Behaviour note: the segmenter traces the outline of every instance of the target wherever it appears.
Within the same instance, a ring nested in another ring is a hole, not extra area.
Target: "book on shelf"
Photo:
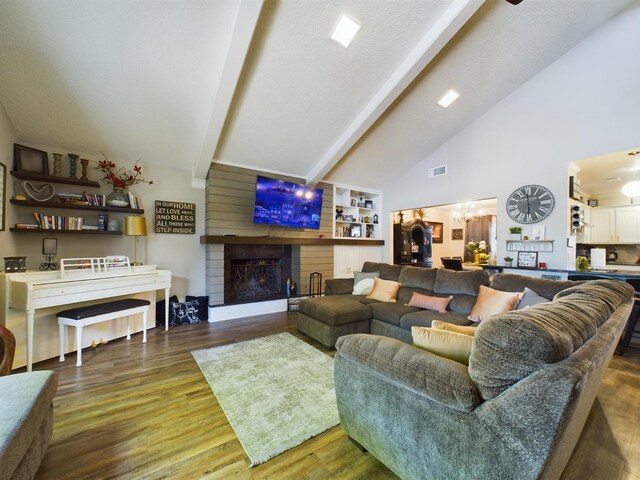
[[[138,209],[138,199],[133,194],[129,192],[128,195],[130,208],[134,209]]]
[[[37,223],[35,228],[57,230],[81,230],[84,223],[84,217],[48,215],[44,215],[34,211],[33,216]]]
[[[15,224],[15,225],[16,230],[17,229],[38,229],[40,225],[36,224],[18,223]]]
[[[96,194],[84,192],[83,196],[88,205],[93,206],[103,207],[107,206],[107,196],[103,194]]]

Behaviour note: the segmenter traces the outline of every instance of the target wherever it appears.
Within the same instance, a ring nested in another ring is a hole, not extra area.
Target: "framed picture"
[[[545,238],[545,226],[543,225],[534,225],[532,228],[532,239],[535,240],[544,240]]]
[[[0,231],[5,231],[5,212],[6,190],[6,166],[0,162]]]
[[[47,152],[42,151],[21,145],[17,144],[14,144],[14,153],[15,169],[18,171],[38,173],[44,175],[49,175],[48,160]]]
[[[365,208],[369,209],[373,209],[373,201],[371,200],[365,200]]]
[[[451,239],[454,240],[463,240],[463,236],[464,230],[461,228],[456,228],[451,230]]]
[[[426,222],[427,224],[428,225],[432,227],[432,243],[443,243],[443,223],[437,222]]]
[[[362,232],[361,225],[352,225],[351,228],[351,237],[355,238],[359,238],[362,236]]]
[[[526,267],[533,268],[537,267],[537,262],[538,252],[522,252],[518,251],[517,264],[518,267]]]
[[[57,239],[55,238],[43,238],[42,241],[42,254],[45,255],[56,255],[57,253]]]

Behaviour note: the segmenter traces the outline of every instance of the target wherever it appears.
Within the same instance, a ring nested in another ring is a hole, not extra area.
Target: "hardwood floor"
[[[53,359],[36,364],[35,370],[51,369],[59,372],[59,387],[54,401],[55,417],[53,439],[36,479],[165,479],[393,479],[398,478],[370,455],[363,453],[349,441],[339,425],[258,467],[250,468],[243,450],[210,388],[190,354],[192,350],[245,340],[284,331],[288,331],[327,353],[327,349],[295,329],[295,315],[283,313],[210,324],[206,323],[173,327],[169,332],[159,329],[150,330],[147,344],[141,344],[141,333],[128,342],[123,338],[83,352],[83,367],[75,368],[75,354],[68,355],[64,365]],[[629,349],[625,357],[614,357],[581,439],[562,478],[566,480],[583,479],[640,480],[640,349]]]

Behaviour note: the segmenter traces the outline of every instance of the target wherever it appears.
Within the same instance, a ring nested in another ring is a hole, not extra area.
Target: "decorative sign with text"
[[[191,203],[164,201],[155,200],[155,233],[166,233],[191,234],[195,234],[195,203]]]

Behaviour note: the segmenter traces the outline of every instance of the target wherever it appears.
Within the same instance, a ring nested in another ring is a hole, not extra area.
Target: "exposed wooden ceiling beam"
[[[241,0],[236,20],[231,37],[219,84],[211,106],[208,124],[203,138],[199,156],[196,160],[192,173],[193,177],[192,184],[194,188],[204,188],[206,177],[218,145],[223,127],[229,112],[229,108],[237,85],[262,8],[263,0]]]
[[[485,0],[455,0],[425,35],[393,74],[389,78],[382,87],[324,155],[318,161],[313,169],[307,175],[306,180],[309,185],[314,185],[321,181],[327,174],[397,98],[482,5]]]

